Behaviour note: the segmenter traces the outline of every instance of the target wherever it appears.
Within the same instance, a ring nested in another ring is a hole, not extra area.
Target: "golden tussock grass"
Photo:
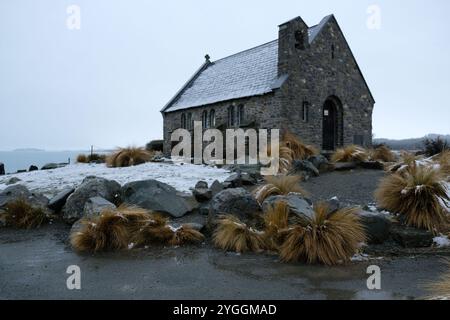
[[[353,145],[351,145],[346,147],[338,149],[332,156],[331,161],[334,162],[363,162],[368,160],[369,156],[367,150],[359,146]]]
[[[277,251],[281,243],[281,240],[279,234],[280,230],[287,228],[289,223],[289,215],[290,211],[289,207],[286,202],[280,201],[269,207],[263,217],[264,221],[265,229],[264,237],[266,244],[267,248],[271,250]]]
[[[369,153],[370,155],[370,159],[375,161],[390,162],[394,162],[396,161],[396,157],[394,153],[386,146],[382,145],[378,147],[372,150],[371,149]]]
[[[173,236],[169,243],[174,246],[178,246],[186,244],[198,244],[204,241],[205,239],[204,235],[198,231],[187,225],[184,225],[174,230]]]
[[[265,248],[264,233],[254,229],[241,222],[237,217],[230,215],[220,217],[216,228],[213,234],[213,242],[216,247],[228,251],[232,251],[240,253],[251,252],[260,252],[266,249]]]
[[[302,225],[298,224],[283,231],[285,239],[280,248],[280,257],[282,261],[289,262],[305,262],[311,264],[317,264],[334,265],[350,261],[351,257],[358,251],[360,244],[366,241],[366,237],[364,229],[359,217],[356,213],[356,209],[352,208],[341,209],[330,215],[327,205],[319,204],[314,208],[315,212],[315,216],[308,224]]]
[[[152,153],[143,148],[137,147],[128,147],[126,148],[120,148],[108,156],[106,162],[109,167],[125,167],[138,165],[150,161],[151,157],[152,157]]]
[[[318,149],[312,146],[304,144],[296,135],[289,131],[285,131],[282,136],[282,146],[286,146],[288,148],[292,151],[293,159],[296,160],[305,160],[311,156],[316,155],[319,153]]]
[[[405,222],[410,226],[426,229],[435,233],[444,227],[447,222],[447,213],[442,204],[446,201],[449,201],[445,185],[439,172],[430,167],[414,166],[414,169],[402,174],[393,174],[383,179],[375,192],[375,197],[381,207],[391,212],[400,214],[405,218]]]
[[[269,197],[275,195],[287,195],[291,193],[297,193],[306,196],[307,192],[300,186],[301,176],[269,176],[265,178],[266,183],[258,188],[254,191],[254,195],[257,201],[261,204]]]
[[[7,226],[11,226],[16,228],[25,229],[30,229],[39,227],[49,219],[46,209],[40,207],[36,207],[27,202],[25,199],[17,199],[7,204],[3,214],[2,220],[4,220]]]
[[[445,176],[447,178],[447,182],[448,181],[450,174],[450,150],[445,150],[447,151],[442,152],[439,157],[438,160],[440,166],[440,170],[444,177]]]
[[[86,155],[84,154],[79,154],[77,157],[76,162],[79,163],[87,163],[88,161],[88,159]]]

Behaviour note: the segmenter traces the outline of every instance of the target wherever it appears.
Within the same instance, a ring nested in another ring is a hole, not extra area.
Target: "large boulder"
[[[365,169],[378,170],[384,170],[384,165],[382,162],[378,161],[365,161],[360,163],[359,162],[359,166]]]
[[[391,227],[391,236],[397,243],[405,248],[421,248],[430,247],[433,243],[434,236],[430,231],[419,229],[414,228],[399,224],[396,224]]]
[[[359,216],[366,232],[368,244],[381,244],[388,240],[392,223],[386,216],[380,213],[376,212],[370,212],[362,210],[357,213]]]
[[[243,188],[233,188],[224,190],[213,197],[210,204],[209,217],[209,221],[216,219],[217,215],[229,214],[239,217],[242,221],[247,222],[256,218],[261,211],[261,207],[251,193]]]
[[[56,212],[58,212],[62,209],[66,202],[68,198],[75,190],[74,188],[66,188],[60,192],[49,201],[48,206],[51,209]]]
[[[37,207],[46,208],[49,200],[43,195],[37,192],[32,192],[28,190],[28,188],[22,185],[13,185],[3,190],[0,194],[0,209],[5,208],[7,204],[13,201],[21,199],[27,201],[31,205]]]
[[[208,183],[204,181],[199,181],[195,186],[194,191],[193,189],[193,194],[197,201],[201,202],[205,202],[210,200],[212,197],[212,192],[208,187]]]
[[[31,172],[39,170],[39,168],[37,166],[33,165],[30,166],[28,171]]]
[[[55,163],[48,163],[41,167],[41,170],[50,170],[59,168],[59,165]]]
[[[4,164],[0,162],[0,175],[5,175],[5,168]]]
[[[268,197],[262,204],[263,211],[267,212],[270,206],[274,206],[278,202],[283,201],[289,206],[290,212],[303,220],[310,221],[314,216],[314,211],[312,207],[311,202],[307,199],[298,194],[290,194],[285,196],[280,196],[282,195]]]
[[[223,184],[225,187],[226,188],[239,188],[243,186],[243,182],[241,177],[241,173],[239,172],[235,172],[237,173],[234,173],[225,180]]]
[[[300,173],[305,172],[307,175],[316,177],[319,176],[319,171],[310,161],[304,160],[295,160],[292,162],[292,166],[290,172],[292,174]]]
[[[84,217],[92,217],[99,216],[104,210],[108,209],[112,210],[116,210],[116,206],[114,204],[107,200],[101,197],[96,196],[96,197],[89,198],[84,207],[83,214]]]
[[[143,181],[132,182],[123,186],[122,193],[123,201],[128,204],[138,206],[146,209],[168,214],[176,218],[181,217],[190,212],[196,209],[199,205],[191,195],[181,193],[171,186],[156,180],[147,180]]]
[[[313,164],[321,173],[329,171],[330,165],[328,160],[325,156],[321,155],[316,155],[309,157],[307,160]]]
[[[120,202],[121,188],[120,184],[114,181],[96,177],[86,177],[79,187],[69,196],[63,209],[63,219],[68,223],[73,223],[83,216],[84,207],[86,203],[90,198],[98,196],[103,198],[111,202],[116,203]]]
[[[338,163],[334,163],[333,166],[334,170],[339,171],[345,171],[352,170],[357,168],[357,163],[353,162],[336,162]]]

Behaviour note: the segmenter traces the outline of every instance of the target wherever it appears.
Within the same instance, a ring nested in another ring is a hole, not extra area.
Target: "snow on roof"
[[[287,79],[287,75],[282,75],[278,78],[278,39],[265,44],[246,50],[211,63],[206,62],[186,84],[164,108],[162,112],[169,112],[206,105],[223,101],[266,94],[276,89],[280,88],[283,83]],[[332,15],[326,17],[317,25],[308,29],[309,39],[311,44]]]

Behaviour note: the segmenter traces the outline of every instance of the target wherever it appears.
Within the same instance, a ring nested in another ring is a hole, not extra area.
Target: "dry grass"
[[[266,244],[267,248],[271,250],[277,251],[281,243],[281,239],[279,235],[280,230],[286,229],[288,227],[289,221],[288,222],[290,210],[286,202],[280,201],[269,207],[267,211],[263,216],[264,220],[265,230],[264,237]]]
[[[93,162],[104,163],[106,160],[106,156],[104,155],[94,153],[92,154],[87,155],[83,154],[79,154],[77,157],[76,162],[79,163],[89,163]]]
[[[346,147],[338,149],[332,156],[331,160],[333,161],[331,162],[362,162],[367,161],[369,156],[367,151],[363,148],[355,145],[351,145]]]
[[[293,159],[296,160],[306,160],[311,156],[316,155],[320,152],[314,147],[309,145],[305,145],[298,137],[289,131],[284,131],[282,138],[282,146],[286,146],[288,148],[292,151]]]
[[[106,161],[109,167],[125,167],[138,165],[150,161],[151,157],[152,157],[152,153],[148,151],[143,148],[133,147],[129,147],[125,148],[120,148],[108,156]]]
[[[438,281],[429,284],[425,286],[425,288],[430,294],[428,298],[430,300],[450,300],[450,260],[446,260],[447,265],[448,269],[446,273],[441,276]]]
[[[348,208],[342,209],[328,216],[328,206],[321,204],[315,207],[315,217],[306,225],[297,225],[283,231],[285,239],[280,248],[280,258],[286,262],[295,262],[299,261],[311,264],[317,264],[334,265],[350,261],[351,257],[358,251],[360,244],[366,240],[364,229],[356,212],[356,209]]]
[[[76,162],[79,163],[88,163],[88,159],[86,155],[84,154],[79,154],[77,157]]]
[[[168,219],[159,214],[150,212],[142,208],[121,206],[116,210],[105,209],[100,216],[81,220],[82,225],[81,229],[71,235],[71,243],[74,249],[79,252],[93,252],[91,253],[126,249],[131,245],[134,247],[139,247],[156,244],[183,245],[203,241],[204,237],[201,233],[187,226],[183,226],[179,229],[175,229],[168,225]]]
[[[266,183],[258,188],[254,191],[254,195],[257,201],[261,204],[270,196],[277,195],[287,195],[291,193],[297,193],[305,196],[308,194],[299,184],[303,177],[297,176],[269,176],[265,178]]]
[[[240,253],[251,252],[259,252],[265,249],[264,233],[256,230],[248,226],[236,217],[231,215],[226,216],[222,216],[219,220],[217,227],[213,234],[213,241],[215,246],[227,251],[232,251]]]
[[[393,174],[383,179],[375,193],[375,196],[380,206],[391,212],[400,214],[404,216],[407,225],[419,228],[423,228],[433,232],[437,232],[447,224],[447,214],[442,205],[445,201],[449,201],[444,183],[441,179],[440,173],[432,168],[419,166],[413,166],[415,168],[403,174]]]
[[[33,206],[23,199],[18,199],[9,203],[8,203],[3,214],[2,220],[4,220],[7,226],[10,226],[23,229],[30,229],[39,227],[48,220],[48,216],[46,210],[42,208]]]
[[[441,172],[443,176],[449,178],[450,174],[450,150],[447,150],[440,154],[438,161],[439,161],[440,169]]]
[[[371,160],[377,161],[388,162],[396,162],[396,158],[395,154],[386,146],[382,145],[370,151],[370,156]]]
[[[205,239],[204,235],[198,231],[186,225],[184,225],[174,230],[173,236],[169,243],[174,246],[178,246],[186,244],[198,244],[204,241]]]

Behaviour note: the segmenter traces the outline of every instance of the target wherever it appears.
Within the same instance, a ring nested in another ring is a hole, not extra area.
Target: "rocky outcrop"
[[[198,202],[190,195],[181,193],[172,187],[164,183],[154,180],[147,180],[143,181],[132,182],[123,186],[121,192],[124,203],[139,206],[139,207],[154,211],[168,214],[171,216],[176,218],[181,217],[194,210],[199,206]]]
[[[68,198],[75,190],[74,188],[66,188],[60,192],[49,201],[48,207],[52,210],[56,212],[58,212],[62,209],[66,202]]]
[[[28,190],[29,189],[22,185],[13,185],[0,192],[0,209],[5,208],[7,204],[13,201],[21,199],[26,201],[31,205],[36,207],[47,208],[48,202],[50,200],[43,195],[37,192],[32,192]]]
[[[86,177],[79,187],[69,196],[63,210],[63,219],[68,223],[73,223],[82,217],[84,212],[84,207],[86,203],[90,198],[99,196],[111,202],[116,203],[120,202],[121,186],[115,181],[108,180],[103,178],[93,177]]]

